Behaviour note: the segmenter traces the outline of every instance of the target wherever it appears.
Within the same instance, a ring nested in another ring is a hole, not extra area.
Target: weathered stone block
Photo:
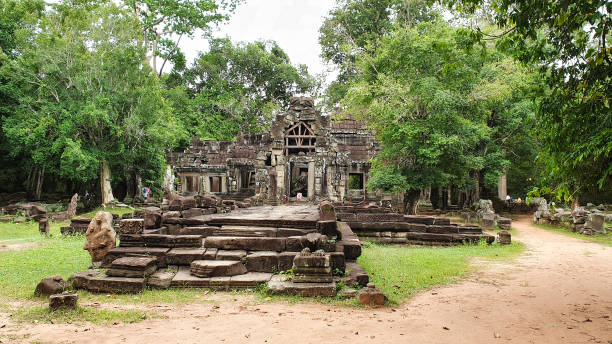
[[[76,273],[72,275],[68,278],[68,283],[72,284],[73,289],[86,289],[87,287],[88,282],[91,277],[96,276],[101,274],[101,270],[87,270],[82,272]]]
[[[65,281],[59,275],[55,275],[55,276],[44,278],[38,284],[34,292],[34,295],[39,296],[47,296],[60,293],[67,289],[70,285]]]
[[[247,272],[247,270],[242,263],[237,261],[205,260],[193,261],[190,266],[190,270],[191,274],[197,277],[208,277],[231,276],[243,274]]]
[[[248,237],[212,237],[207,237],[204,242],[204,246],[207,248],[215,248],[229,250],[240,250],[263,251],[285,251],[285,238],[270,238]]]
[[[510,244],[511,242],[511,235],[509,232],[505,231],[502,231],[498,233],[498,242],[501,244]]]
[[[288,281],[281,276],[273,276],[268,285],[268,293],[272,295],[299,295],[305,297],[332,297],[336,295],[336,286],[334,282],[324,283],[295,283]]]
[[[174,277],[176,273],[175,271],[162,270],[158,270],[149,277],[146,282],[146,285],[152,288],[159,289],[165,289],[169,288]]]
[[[357,295],[357,298],[360,303],[364,305],[377,306],[383,306],[387,299],[385,295],[377,288],[372,283],[368,283],[367,287],[360,290]]]
[[[206,249],[202,248],[174,248],[169,251],[166,256],[166,260],[168,265],[190,265],[192,261],[199,260],[203,260]]]
[[[341,239],[341,234],[338,229],[337,222],[334,220],[330,221],[321,221],[317,222],[317,228],[318,232],[330,238],[336,238]]]
[[[247,255],[247,251],[243,250],[218,250],[216,256],[215,260],[229,260],[238,261],[242,262],[245,258]]]
[[[286,271],[292,269],[293,263],[293,261],[298,252],[290,252],[286,251],[279,254],[278,271]]]
[[[113,215],[107,212],[99,211],[91,221],[87,228],[85,244],[84,249],[89,251],[93,262],[101,262],[108,251],[115,247],[116,242],[115,238],[116,234],[113,228]]]
[[[88,280],[87,287],[88,290],[96,292],[117,293],[134,293],[142,291],[145,285],[145,279],[143,278],[107,277],[93,277]]]
[[[120,221],[119,226],[119,232],[120,238],[122,235],[131,234],[131,235],[138,234],[142,234],[144,229],[144,220],[142,219],[124,219]]]
[[[66,293],[64,294],[60,294],[50,295],[49,300],[49,309],[52,311],[62,308],[67,309],[77,309],[77,304],[78,294]]]
[[[144,224],[145,228],[157,228],[161,226],[162,213],[161,209],[157,207],[147,207],[143,209],[144,213]]]
[[[253,272],[264,272],[273,273],[279,271],[278,265],[279,261],[279,256],[277,252],[271,251],[260,251],[247,255],[246,260],[246,266],[248,271]]]
[[[253,272],[248,272],[248,273],[241,275],[232,276],[229,281],[229,289],[238,289],[255,288],[260,285],[269,282],[273,275],[271,273]]]

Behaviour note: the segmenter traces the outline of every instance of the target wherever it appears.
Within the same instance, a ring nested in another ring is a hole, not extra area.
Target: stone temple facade
[[[179,183],[176,190],[184,195],[211,194],[225,198],[238,199],[249,197],[275,204],[288,200],[294,200],[300,192],[304,200],[317,201],[321,199],[329,199],[333,201],[352,200],[377,200],[381,198],[380,194],[368,193],[365,188],[370,166],[369,162],[378,152],[379,146],[371,132],[365,128],[363,123],[350,118],[337,119],[323,115],[315,109],[313,99],[308,97],[293,97],[286,113],[277,116],[267,133],[240,135],[235,141],[204,141],[194,138],[185,152],[175,152],[168,154],[168,163],[172,166]]]

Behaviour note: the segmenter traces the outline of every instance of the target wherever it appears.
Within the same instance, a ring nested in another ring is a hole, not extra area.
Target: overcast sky
[[[222,25],[214,32],[214,36],[219,37],[229,36],[233,42],[243,41],[270,40],[275,40],[289,56],[293,64],[306,64],[311,74],[321,73],[328,69],[320,59],[320,48],[318,44],[318,30],[322,23],[324,17],[335,4],[335,0],[246,0],[243,4],[239,5],[235,12],[227,23]],[[205,40],[198,38],[181,41],[181,47],[190,63],[200,50],[205,52],[208,48]]]

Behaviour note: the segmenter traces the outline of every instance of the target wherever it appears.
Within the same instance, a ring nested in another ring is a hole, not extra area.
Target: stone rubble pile
[[[596,207],[589,203],[585,208],[578,207],[573,211],[568,211],[561,208],[557,208],[551,210],[546,200],[542,198],[534,199],[539,205],[538,210],[534,213],[533,218],[534,223],[554,225],[563,225],[569,228],[571,231],[586,235],[602,234],[607,233],[604,224],[608,216],[599,210],[605,206]],[[586,210],[587,207],[590,211]]]

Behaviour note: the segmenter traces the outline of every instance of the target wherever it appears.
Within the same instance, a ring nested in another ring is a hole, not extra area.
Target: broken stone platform
[[[119,246],[109,251],[101,267],[109,269],[77,274],[71,279],[75,282],[75,287],[100,292],[137,292],[146,287],[155,288],[177,287],[182,288],[212,288],[220,290],[254,288],[261,284],[270,282],[275,273],[290,270],[298,253],[305,250],[325,252],[327,265],[324,271],[345,271],[347,266],[358,265],[355,261],[361,253],[361,243],[349,227],[328,219],[321,221],[320,206],[305,204],[301,205],[261,206],[237,209],[229,213],[217,213],[186,218],[174,216],[177,211],[160,214],[158,228],[144,228],[139,220],[125,218],[118,226],[125,229],[119,231]],[[321,286],[312,286],[313,290],[322,289],[318,295],[329,295],[333,281]],[[363,285],[367,283],[367,275],[364,271],[355,281]],[[310,295],[311,291],[299,291],[300,295]],[[286,292],[293,294],[296,287],[290,287]],[[301,288],[307,288],[309,283],[299,283]]]

